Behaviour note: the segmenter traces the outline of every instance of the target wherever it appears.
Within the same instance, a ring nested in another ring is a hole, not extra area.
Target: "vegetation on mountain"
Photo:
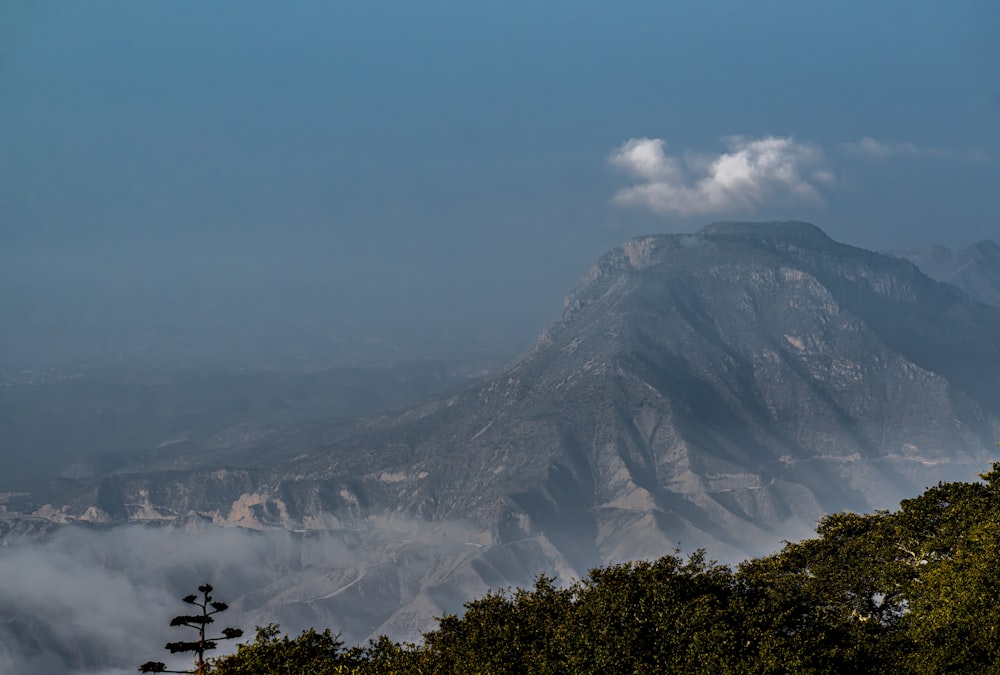
[[[385,637],[348,649],[330,632],[306,631],[296,638],[280,636],[276,625],[259,628],[255,640],[231,655],[214,659],[209,671],[220,675],[292,673],[382,675],[393,673],[775,673],[798,672],[877,673],[1000,673],[1000,462],[977,482],[940,483],[915,498],[904,500],[896,512],[838,513],[821,519],[814,538],[788,544],[773,555],[748,560],[735,568],[719,565],[698,551],[685,559],[677,551],[654,561],[628,563],[593,569],[586,578],[565,586],[542,574],[531,589],[497,590],[466,604],[464,616],[444,615],[421,644],[398,644]]]

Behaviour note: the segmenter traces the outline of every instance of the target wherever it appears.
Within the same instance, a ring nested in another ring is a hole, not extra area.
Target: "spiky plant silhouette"
[[[213,616],[229,609],[226,603],[214,601],[211,595],[213,588],[209,583],[198,587],[201,598],[194,594],[181,598],[184,602],[199,608],[201,613],[175,616],[169,625],[192,628],[198,631],[197,640],[168,642],[164,647],[172,653],[194,652],[196,658],[195,670],[168,670],[163,662],[149,661],[139,666],[139,673],[180,673],[190,675],[202,675],[206,674],[205,652],[215,649],[219,640],[240,638],[243,634],[242,630],[228,627],[221,630],[221,635],[209,637],[207,634],[208,626],[214,622]]]

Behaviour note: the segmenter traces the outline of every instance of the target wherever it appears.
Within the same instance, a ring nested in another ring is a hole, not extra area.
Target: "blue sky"
[[[560,299],[602,252],[639,233],[693,230],[714,219],[809,219],[840,240],[876,248],[1000,239],[995,193],[1000,180],[1000,77],[1000,5],[994,2],[472,2],[135,2],[39,3],[11,0],[0,7],[0,253],[9,287],[113,288],[142,286],[150,293],[185,282],[194,296],[216,289],[286,288],[292,294],[321,289],[338,321],[349,324],[359,312],[448,327],[532,333],[560,313]]]

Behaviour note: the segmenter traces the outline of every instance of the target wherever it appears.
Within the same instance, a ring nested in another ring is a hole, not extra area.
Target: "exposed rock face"
[[[400,592],[383,601],[379,630],[411,630],[417,622],[414,599],[453,583],[464,589],[522,581],[542,568],[574,575],[597,563],[663,554],[679,543],[727,560],[772,549],[778,541],[804,535],[824,511],[884,507],[939,480],[972,477],[987,467],[1000,427],[1000,310],[971,301],[956,288],[930,279],[908,261],[836,243],[812,225],[800,223],[717,223],[695,234],[640,237],[603,256],[566,299],[563,317],[546,330],[533,350],[500,372],[457,393],[348,427],[332,425],[291,428],[226,455],[224,468],[202,457],[200,470],[145,472],[139,467],[92,482],[47,512],[99,522],[200,520],[229,525],[297,530],[361,530],[396,512],[435,522],[461,521],[482,535],[471,550],[398,583]]]
[[[990,240],[985,240],[962,249],[956,250],[943,246],[920,249],[907,249],[897,254],[917,264],[924,273],[931,277],[960,287],[972,297],[980,301],[1000,307],[1000,245]]]

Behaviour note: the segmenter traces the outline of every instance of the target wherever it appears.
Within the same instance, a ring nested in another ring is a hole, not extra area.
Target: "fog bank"
[[[475,579],[460,580],[454,571],[480,554],[476,533],[460,524],[425,524],[400,517],[373,523],[370,529],[308,536],[276,530],[262,532],[212,527],[193,531],[158,529],[132,525],[109,529],[63,528],[44,542],[19,543],[0,550],[0,674],[49,675],[56,672],[77,675],[116,675],[135,672],[139,664],[152,659],[171,663],[162,645],[171,640],[189,639],[181,628],[169,628],[170,618],[186,610],[180,599],[207,581],[215,587],[215,597],[232,605],[215,625],[243,628],[247,639],[253,638],[254,626],[277,622],[292,635],[307,627],[330,628],[352,644],[379,630],[408,595],[415,632],[430,627],[433,615],[460,608],[461,601],[481,591]],[[432,568],[451,558],[449,574],[456,585],[451,599],[431,588],[408,585],[408,581],[434,576]],[[220,650],[234,650],[236,645],[223,643]],[[176,665],[190,665],[190,659],[180,659]]]

